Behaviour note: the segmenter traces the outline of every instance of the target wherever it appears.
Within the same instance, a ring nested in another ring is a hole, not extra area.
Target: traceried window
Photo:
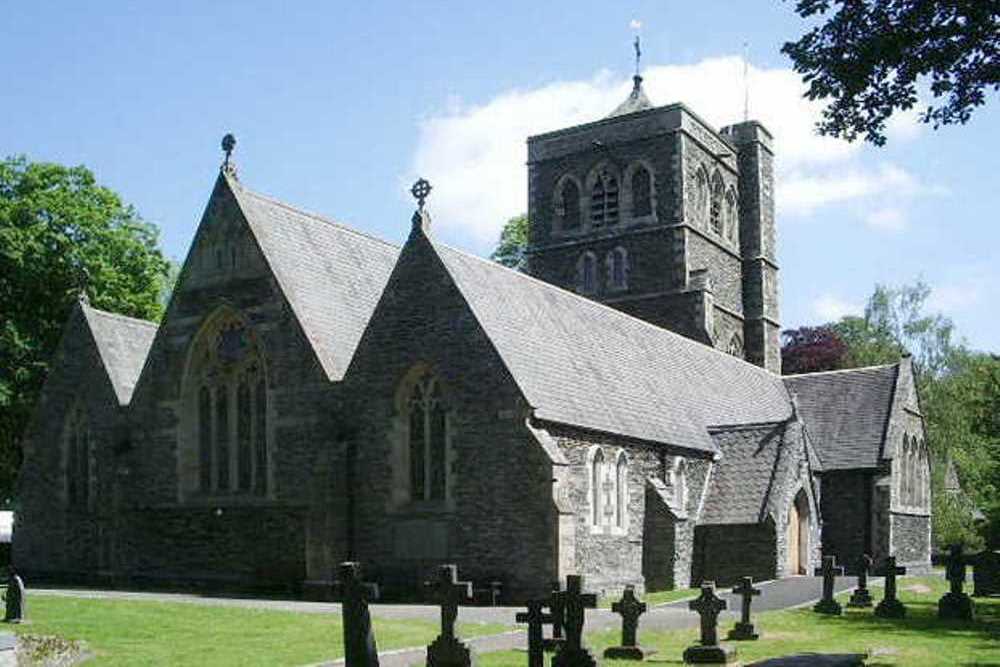
[[[708,215],[709,189],[708,176],[704,168],[699,168],[696,173],[695,180],[694,205],[695,218],[699,226],[704,226]]]
[[[652,215],[652,181],[650,172],[644,166],[638,166],[632,174],[631,181],[632,210],[631,213],[632,217],[637,218]]]
[[[626,290],[628,287],[628,255],[626,250],[621,247],[617,247],[607,254],[606,263],[608,275],[608,284],[612,290]]]
[[[597,176],[591,189],[591,222],[592,226],[612,225],[618,223],[619,213],[619,192],[618,181],[614,175],[606,170]]]
[[[557,214],[560,220],[560,228],[566,230],[573,230],[577,229],[581,226],[580,193],[579,187],[573,179],[567,177],[560,189],[557,204]]]
[[[716,172],[712,176],[710,210],[710,222],[712,231],[722,236],[723,231],[722,227],[723,223],[722,221],[724,200],[724,185],[720,174]]]
[[[578,261],[577,268],[577,281],[578,289],[581,293],[588,294],[596,293],[597,289],[597,258],[593,253],[588,251],[583,254]]]
[[[588,459],[590,521],[593,532],[608,534],[623,534],[627,528],[629,495],[628,486],[628,459],[626,453],[620,450],[609,458],[601,447],[596,446],[591,449]]]
[[[66,496],[69,504],[83,510],[88,510],[90,502],[91,482],[91,441],[88,421],[85,412],[81,407],[73,410],[66,428],[65,459]]]
[[[212,317],[196,338],[191,367],[186,380],[188,399],[194,414],[190,431],[195,441],[197,476],[195,485],[199,493],[206,495],[225,494],[252,494],[266,496],[269,488],[268,415],[267,385],[261,347],[253,330],[235,313],[227,309]]]
[[[408,433],[410,496],[412,500],[445,500],[447,495],[447,457],[448,421],[447,410],[439,382],[433,374],[425,373],[414,383],[407,400],[408,420]]]

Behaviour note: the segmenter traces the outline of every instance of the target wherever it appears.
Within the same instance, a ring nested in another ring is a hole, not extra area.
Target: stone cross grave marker
[[[846,606],[852,608],[864,608],[871,607],[873,603],[867,584],[868,580],[868,576],[872,566],[873,560],[868,554],[862,554],[858,561],[858,585],[852,593],[851,597]]]
[[[7,588],[5,596],[5,615],[4,622],[11,623],[21,623],[24,618],[26,605],[25,602],[25,587],[23,581],[13,568],[14,567],[10,567],[7,582]]]
[[[834,556],[825,556],[823,559],[823,567],[815,569],[815,576],[823,576],[823,590],[822,599],[814,605],[813,610],[819,613],[834,615],[838,615],[842,613],[842,607],[834,598],[835,577],[844,575],[844,568],[836,566],[836,561]]]
[[[727,663],[733,662],[736,657],[736,651],[731,647],[719,644],[717,628],[719,614],[727,608],[727,602],[716,595],[714,582],[709,581],[701,583],[701,595],[688,603],[689,609],[698,613],[700,617],[700,644],[688,647],[684,652],[683,659],[686,664]]]
[[[459,604],[468,601],[472,596],[472,582],[457,580],[457,566],[453,564],[439,566],[437,581],[424,583],[426,587],[431,589],[434,599],[441,607],[441,633],[427,649],[427,659],[426,663],[428,667],[469,667],[475,663],[475,656],[470,647],[455,636],[455,622],[457,618]]]
[[[555,650],[563,644],[564,640],[563,636],[564,614],[564,602],[563,598],[560,594],[562,590],[561,582],[557,580],[551,583],[551,593],[549,599],[548,604],[552,618],[552,637],[543,641],[546,650]]]
[[[906,608],[897,597],[897,575],[906,575],[906,567],[896,566],[896,556],[890,556],[885,559],[883,568],[876,573],[885,577],[883,598],[876,607],[874,611],[876,616],[891,618],[903,618],[906,614]]]
[[[378,654],[368,606],[368,602],[374,598],[374,592],[371,586],[361,581],[361,565],[355,562],[344,562],[339,565],[338,580],[336,585],[342,601],[342,619],[346,667],[378,667],[379,663]]]
[[[637,642],[637,631],[640,616],[647,611],[647,605],[636,598],[633,585],[627,585],[620,600],[613,603],[611,609],[622,617],[621,645],[608,647],[603,654],[606,659],[642,660],[656,651],[644,649]]]
[[[974,606],[970,597],[964,592],[963,588],[966,577],[966,562],[961,544],[951,545],[947,561],[946,576],[950,584],[950,591],[940,598],[938,605],[938,617],[942,619],[973,620],[974,616]]]
[[[974,588],[972,597],[984,597],[1000,594],[1000,553],[990,550],[986,550],[977,555],[975,559],[973,575]]]
[[[535,600],[527,602],[527,612],[518,612],[515,617],[516,623],[528,623],[528,643],[529,667],[544,667],[544,652],[543,629],[544,625],[553,621],[553,615],[543,613],[544,602]]]
[[[591,653],[583,646],[582,633],[585,620],[585,609],[590,608],[595,608],[597,604],[597,596],[590,593],[583,593],[583,577],[579,575],[568,575],[566,589],[558,594],[561,598],[564,611],[565,635],[565,641],[563,645],[553,658],[552,667],[593,667],[598,663]]]
[[[741,619],[728,634],[727,638],[731,640],[755,640],[760,637],[756,632],[750,616],[753,597],[761,595],[761,590],[753,587],[752,578],[744,575],[738,585],[731,590],[733,594],[741,596]]]

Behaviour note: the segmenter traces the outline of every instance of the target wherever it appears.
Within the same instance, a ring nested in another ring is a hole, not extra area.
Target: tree
[[[526,214],[522,214],[508,220],[501,233],[498,244],[491,255],[491,259],[507,267],[520,271],[526,270],[527,265],[526,250],[528,243],[529,222]]]
[[[803,326],[797,329],[789,329],[782,332],[782,373],[787,375],[840,369],[844,367],[848,348],[834,328],[828,325],[816,327]]]
[[[795,10],[803,18],[822,22],[797,40],[781,47],[808,85],[807,99],[830,100],[817,127],[820,133],[853,141],[859,136],[876,145],[884,145],[886,123],[894,112],[912,109],[919,103],[918,88],[926,84],[935,101],[920,113],[920,121],[938,126],[967,122],[975,109],[985,103],[987,91],[1000,89],[1000,3],[996,0],[797,0]]]
[[[0,499],[10,499],[20,455],[18,444],[47,373],[49,360],[54,353],[70,309],[80,293],[85,291],[95,307],[145,319],[157,320],[162,312],[161,297],[170,265],[158,248],[158,232],[109,189],[96,184],[93,173],[81,166],[69,167],[48,163],[33,163],[21,156],[0,161],[0,313],[4,314],[0,322]]]

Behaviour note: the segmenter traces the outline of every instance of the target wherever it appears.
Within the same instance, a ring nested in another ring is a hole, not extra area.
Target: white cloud
[[[526,137],[602,118],[626,97],[632,84],[603,70],[587,81],[556,82],[533,89],[506,91],[483,104],[471,105],[450,97],[444,110],[421,121],[412,174],[428,178],[436,187],[430,206],[436,225],[463,236],[481,248],[495,241],[505,220],[527,209]],[[781,213],[805,215],[822,206],[888,192],[912,194],[918,185],[906,171],[892,165],[864,166],[859,159],[864,146],[818,135],[813,131],[822,105],[803,98],[801,77],[788,68],[749,68],[750,114],[773,133],[778,158],[776,196]],[[741,120],[744,106],[743,61],[737,57],[715,57],[690,65],[649,67],[643,74],[647,94],[657,105],[682,101],[716,128]],[[903,118],[894,121],[893,131],[904,137],[911,121]]]
[[[893,205],[873,210],[865,216],[865,221],[869,226],[880,230],[892,232],[899,232],[904,230],[907,222],[905,212],[900,208]]]
[[[836,321],[847,315],[859,315],[863,312],[863,308],[859,305],[843,299],[835,295],[829,294],[824,294],[815,300],[812,305],[813,313],[820,319],[825,322]]]

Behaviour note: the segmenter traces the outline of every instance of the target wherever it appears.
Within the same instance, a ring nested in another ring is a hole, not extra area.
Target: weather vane
[[[640,38],[639,32],[642,26],[641,21],[634,19],[630,22],[630,27],[637,32],[634,39],[635,61],[635,75],[636,77],[640,76],[640,61],[641,57]]]
[[[423,211],[425,202],[432,189],[432,187],[428,181],[422,178],[421,178],[415,182],[411,189],[411,193],[418,203],[419,211]]]

